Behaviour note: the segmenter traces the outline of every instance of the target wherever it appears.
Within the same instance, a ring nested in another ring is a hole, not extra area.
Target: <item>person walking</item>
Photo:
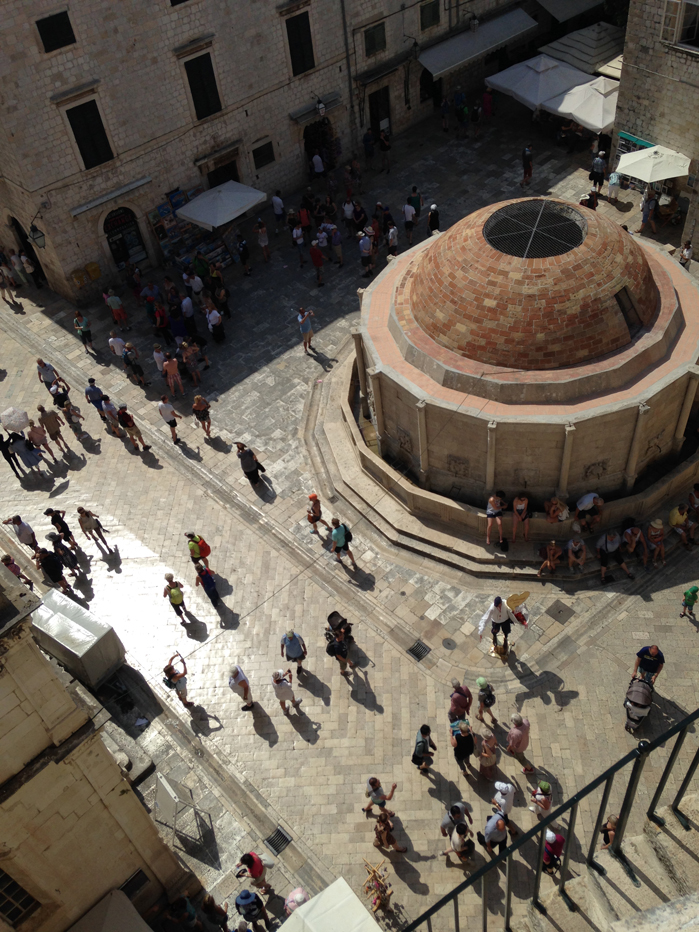
[[[627,566],[620,549],[621,543],[621,536],[611,528],[597,540],[597,553],[601,566],[601,581],[604,586],[610,580],[605,578],[610,559],[623,569],[629,579],[635,579],[634,575]]]
[[[49,392],[51,387],[57,380],[61,382],[63,381],[61,377],[53,365],[44,361],[40,356],[36,361],[37,365],[37,372],[39,381]]]
[[[361,264],[365,270],[362,277],[371,277],[372,273],[372,246],[373,230],[366,228],[357,234],[359,241],[359,248]]]
[[[495,794],[491,801],[492,804],[495,808],[496,813],[502,817],[512,838],[518,835],[519,831],[514,823],[510,818],[510,814],[514,805],[515,788],[511,783],[498,781],[494,783]]]
[[[40,548],[35,554],[35,562],[37,569],[41,570],[51,582],[54,586],[58,586],[65,593],[72,592],[72,588],[65,578],[64,573],[63,565],[59,557],[45,548]]]
[[[649,186],[644,197],[641,207],[642,215],[641,227],[636,231],[636,235],[642,233],[647,223],[650,223],[653,234],[657,235],[657,230],[654,219],[655,212],[657,205],[657,196],[654,190]]]
[[[409,245],[412,245],[413,241],[413,233],[416,214],[416,210],[412,203],[410,203],[410,198],[407,198],[402,210],[404,221],[404,227]]]
[[[180,622],[183,626],[186,624],[184,620],[184,615],[187,611],[184,599],[183,590],[183,584],[175,579],[172,573],[165,574],[166,585],[163,591],[163,598],[168,598],[171,605],[176,615],[180,618]]]
[[[5,554],[0,558],[0,562],[12,573],[29,587],[29,589],[33,591],[34,585],[33,581],[22,572],[18,564],[16,563],[11,555]]]
[[[650,685],[654,685],[665,664],[665,659],[663,654],[657,645],[643,647],[637,653],[634,667],[632,675],[632,679],[641,679]]]
[[[496,771],[498,746],[496,738],[490,730],[486,729],[483,734],[478,755],[479,759],[479,770],[481,775],[487,780],[491,782],[494,780]]]
[[[106,423],[114,436],[121,437],[118,418],[118,409],[113,403],[108,395],[102,395],[102,409],[105,415]]]
[[[304,673],[303,661],[307,656],[307,649],[303,638],[292,629],[291,627],[281,638],[281,657],[285,660],[285,653],[287,662],[295,662],[297,675]]]
[[[531,796],[529,810],[535,813],[538,818],[545,817],[552,807],[552,794],[550,784],[546,781],[539,781],[538,786],[532,791]]]
[[[411,760],[421,774],[426,775],[430,767],[433,763],[433,756],[432,751],[436,752],[437,747],[431,736],[431,730],[429,725],[423,724],[417,732],[414,749]]]
[[[253,887],[259,890],[261,894],[269,894],[273,889],[266,879],[266,867],[261,858],[254,851],[241,855],[240,861],[236,865],[236,877],[241,878],[246,876],[250,878]]]
[[[252,698],[249,681],[241,666],[237,663],[233,668],[229,677],[228,684],[232,691],[241,696],[245,703],[241,708],[244,711],[249,711],[253,708],[254,702]]]
[[[248,925],[249,921],[252,926],[253,932],[260,932],[261,927],[257,920],[258,918],[262,917],[267,932],[271,931],[271,921],[262,900],[257,894],[247,890],[243,890],[236,898],[235,903],[236,909],[243,918],[240,921],[237,926],[237,932],[249,932]]]
[[[168,387],[173,396],[176,396],[176,390],[178,387],[183,396],[185,392],[179,371],[177,359],[173,357],[170,352],[166,352],[163,364],[163,373],[167,380]]]
[[[213,572],[205,566],[197,565],[196,568],[197,574],[195,583],[195,587],[201,586],[211,602],[212,606],[215,607],[220,603],[220,596],[217,590]]]
[[[605,179],[606,167],[606,163],[604,158],[605,152],[600,150],[592,161],[592,168],[588,179],[592,182],[593,190],[597,189],[597,194],[601,194]]]
[[[457,678],[452,678],[451,683],[453,690],[450,696],[450,708],[448,713],[449,721],[454,722],[465,720],[470,712],[473,699],[470,691],[466,686],[462,686]]]
[[[303,341],[304,353],[309,356],[308,350],[313,349],[312,344],[313,333],[312,326],[312,318],[315,316],[312,310],[305,310],[302,306],[298,312],[297,317]]]
[[[126,342],[123,354],[123,360],[126,371],[135,378],[136,384],[140,384],[145,387],[151,384],[145,381],[144,370],[138,361],[139,357],[138,351],[131,342]]]
[[[460,824],[473,826],[473,821],[470,810],[470,806],[465,801],[458,801],[449,807],[442,818],[440,825],[440,830],[442,837],[451,837],[456,827]]]
[[[330,243],[339,269],[343,267],[344,263],[342,244],[342,235],[337,226],[333,224],[329,235]]]
[[[72,577],[76,577],[81,570],[76,555],[62,538],[60,534],[56,532],[51,532],[46,535],[48,540],[52,543],[53,550],[56,555]]]
[[[80,505],[77,509],[79,524],[85,536],[99,545],[100,540],[103,543],[108,552],[112,552],[104,536],[103,529],[99,520],[99,515],[87,509]]]
[[[331,534],[332,542],[331,552],[336,554],[336,558],[337,562],[342,563],[341,555],[344,551],[349,557],[353,567],[357,570],[357,565],[352,552],[349,547],[352,537],[351,530],[344,524],[340,523],[338,518],[334,517],[332,520],[332,530]]]
[[[14,248],[10,257],[10,260],[14,277],[18,283],[17,287],[28,283],[28,280],[25,274],[24,267],[17,249]]]
[[[206,314],[207,326],[215,343],[220,344],[225,341],[225,331],[221,315],[213,303],[206,307]],[[246,275],[252,273],[245,273]]]
[[[82,414],[79,407],[68,400],[66,400],[63,407],[63,412],[69,427],[72,429],[76,438],[80,440],[89,439],[89,435],[80,422],[86,420]]]
[[[285,714],[289,714],[289,710],[286,703],[288,699],[293,707],[299,707],[301,700],[296,700],[292,687],[293,675],[289,667],[286,671],[280,670],[273,671],[272,678],[273,689],[282,709]]]
[[[74,550],[78,550],[78,545],[70,528],[65,519],[66,511],[51,508],[47,508],[43,514],[50,517],[50,520],[55,529],[70,546]]]
[[[187,699],[187,669],[186,662],[180,653],[178,652],[172,656],[163,670],[167,687],[175,690],[178,698],[186,708],[191,708],[195,704]],[[172,662],[179,658],[177,663],[181,663],[182,668],[179,672],[176,667],[177,664]]]
[[[312,241],[309,253],[312,264],[315,269],[317,286],[320,287],[324,287],[324,284],[322,276],[322,271],[324,263],[324,259],[322,251],[319,245],[319,241],[317,239]]]
[[[391,848],[396,851],[403,853],[407,851],[407,847],[400,847],[392,833],[394,828],[393,824],[390,820],[389,813],[384,811],[379,814],[374,829],[375,835],[374,846],[378,848]]]
[[[258,460],[255,453],[242,442],[236,442],[237,452],[237,456],[240,462],[242,470],[246,477],[253,487],[260,485],[259,470],[265,471],[264,467]]]
[[[308,496],[309,502],[307,513],[308,520],[311,525],[311,534],[319,534],[317,524],[322,523],[330,531],[331,527],[323,518],[320,500],[317,493],[312,493]]]
[[[192,410],[197,423],[201,425],[207,437],[211,439],[211,419],[210,414],[211,406],[202,395],[195,395]]]
[[[479,689],[478,697],[479,703],[478,713],[475,718],[484,723],[484,712],[487,712],[490,716],[493,724],[497,724],[498,720],[494,716],[491,710],[494,705],[496,700],[494,692],[491,686],[485,677],[479,677],[476,682]]]
[[[341,675],[348,677],[349,675],[347,668],[354,669],[355,664],[348,659],[348,645],[345,639],[345,634],[344,629],[339,629],[334,632],[334,640],[329,643],[326,648],[326,653],[336,659],[340,666]]]
[[[430,207],[428,214],[428,227],[429,235],[432,235],[435,231],[439,232],[440,220],[437,204],[433,203]]]
[[[91,325],[89,319],[83,316],[79,309],[76,313],[74,320],[74,328],[81,339],[87,354],[88,348],[94,351],[92,340]]]
[[[163,419],[170,429],[172,439],[174,444],[179,444],[180,440],[177,435],[176,429],[177,425],[176,423],[178,419],[182,419],[181,415],[177,414],[173,406],[169,401],[168,395],[162,395],[158,408],[160,414]]]
[[[106,303],[112,314],[114,323],[118,326],[121,332],[132,330],[128,325],[128,318],[121,299],[113,289],[109,289],[107,295]]]
[[[3,525],[11,525],[19,542],[30,549],[34,554],[38,549],[38,544],[32,527],[26,522],[24,522],[20,515],[15,515],[3,521]]]
[[[146,444],[137,425],[132,415],[128,412],[126,404],[120,404],[118,412],[118,424],[123,427],[134,448],[138,453],[138,443],[142,443],[143,451],[145,452],[151,449],[151,446]]]
[[[71,451],[61,434],[61,427],[66,424],[60,417],[57,412],[53,410],[47,411],[43,405],[38,405],[37,410],[39,413],[39,425],[46,430],[51,441],[55,442],[61,452],[66,453]]]
[[[460,862],[471,862],[475,848],[473,840],[467,836],[474,834],[464,822],[458,822],[454,827],[453,831],[450,835],[450,840],[449,847],[441,853],[447,858],[446,864],[450,864],[449,855],[455,853]]]
[[[31,418],[29,421],[29,428],[27,431],[27,439],[36,447],[43,447],[51,456],[54,462],[58,461],[48,442],[46,431],[43,426],[36,424]]]
[[[491,632],[493,647],[498,649],[498,634],[502,630],[504,637],[504,648],[506,654],[508,649],[508,640],[511,629],[511,621],[507,606],[500,596],[496,596],[492,604],[481,617],[478,628],[479,640],[482,640],[483,634],[487,625],[491,624]]]
[[[475,738],[468,721],[464,720],[458,723],[458,731],[454,732],[450,726],[449,732],[450,742],[453,749],[456,762],[464,777],[469,777],[465,765],[471,766],[470,760],[476,749],[475,744]]]
[[[125,341],[120,337],[118,335],[116,330],[111,330],[108,342],[109,349],[112,355],[122,360],[123,367],[126,371],[126,366],[123,359],[123,355],[126,345]]]
[[[9,435],[8,439],[10,448],[14,455],[19,458],[24,468],[29,471],[35,471],[38,476],[42,475],[40,467],[43,462],[43,454],[38,450],[34,446],[25,436],[23,431],[17,432],[13,431]]]
[[[699,598],[699,587],[693,586],[684,592],[682,603],[682,611],[679,616],[680,618],[685,617],[688,615],[694,619],[695,615],[694,608]]]
[[[208,558],[211,552],[211,549],[207,542],[200,536],[192,532],[188,532],[183,535],[187,538],[191,561],[196,565],[201,561],[208,570],[209,567]]]
[[[12,448],[9,437],[5,437],[0,433],[0,452],[9,465],[17,478],[21,480],[25,474],[23,469],[17,456]]]
[[[522,766],[522,774],[529,774],[534,773],[534,768],[527,759],[524,752],[528,749],[530,738],[530,724],[528,719],[524,718],[518,713],[513,713],[510,718],[510,722],[512,726],[508,734],[508,744],[506,749]]]
[[[369,800],[368,805],[361,810],[368,815],[373,810],[373,806],[377,805],[381,811],[386,813],[390,817],[395,816],[395,812],[386,808],[386,803],[392,800],[398,783],[393,783],[391,789],[388,794],[385,794],[379,778],[372,777],[367,780],[365,795]]]
[[[390,220],[388,224],[387,239],[387,250],[388,254],[394,257],[397,256],[398,236],[398,230],[393,220]]]
[[[496,846],[499,854],[503,854],[507,846],[507,828],[506,823],[501,814],[496,813],[487,818],[483,834],[478,833],[478,839],[480,844],[484,846],[486,850],[491,856],[495,854],[494,849]]]
[[[531,182],[533,171],[533,148],[531,144],[526,144],[522,152],[523,177],[519,187],[529,186]]]
[[[93,377],[88,380],[88,385],[85,390],[85,397],[86,401],[94,406],[103,422],[107,419],[103,411],[103,391],[96,385],[96,381]]]

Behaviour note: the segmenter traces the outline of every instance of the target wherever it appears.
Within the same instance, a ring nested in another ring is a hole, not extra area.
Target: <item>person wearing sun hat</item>
[[[552,804],[552,797],[550,784],[546,781],[540,781],[537,787],[531,794],[531,800],[532,805],[529,806],[529,810],[537,814],[538,817],[544,816],[550,811]]]
[[[281,639],[281,656],[284,660],[286,650],[286,659],[290,662],[296,662],[297,668],[297,674],[304,672],[302,664],[307,655],[307,649],[303,638],[295,632],[293,628],[290,628]]]
[[[665,555],[664,540],[665,535],[664,533],[663,522],[661,518],[652,520],[647,529],[646,535],[648,547],[653,552],[653,558],[652,565],[655,567],[659,558],[662,560],[662,566],[666,565]]]
[[[559,865],[561,856],[565,843],[565,838],[560,834],[555,833],[547,828],[545,835],[545,843],[543,857],[544,870],[548,873],[552,874]]]

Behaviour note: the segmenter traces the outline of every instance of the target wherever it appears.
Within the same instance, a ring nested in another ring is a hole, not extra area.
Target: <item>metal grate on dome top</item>
[[[564,254],[581,245],[587,235],[587,223],[583,216],[575,209],[559,202],[543,199],[534,199],[505,206],[489,217],[484,226],[483,232],[486,242],[501,253],[527,259],[552,257]]]

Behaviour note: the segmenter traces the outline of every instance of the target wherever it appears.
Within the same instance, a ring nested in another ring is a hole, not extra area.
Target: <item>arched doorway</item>
[[[120,270],[124,268],[127,262],[136,263],[146,259],[147,255],[136,216],[132,210],[126,207],[120,207],[110,212],[104,220],[103,229],[110,250],[116,264]]]
[[[21,248],[27,255],[33,264],[38,274],[39,281],[46,281],[46,276],[36,251],[32,243],[29,239],[21,223],[14,217],[10,217],[10,223],[20,243]]]

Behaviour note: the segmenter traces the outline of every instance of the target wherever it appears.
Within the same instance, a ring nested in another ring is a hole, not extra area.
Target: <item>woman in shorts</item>
[[[196,395],[193,402],[192,410],[194,415],[203,428],[208,438],[211,437],[210,431],[211,427],[210,408],[210,404],[200,395]]]
[[[528,498],[524,492],[520,492],[513,501],[513,530],[512,543],[516,542],[516,536],[518,525],[521,523],[523,527],[524,541],[528,541],[530,514],[528,507]]]
[[[319,534],[317,525],[320,521],[328,530],[332,530],[330,526],[322,517],[322,511],[319,496],[315,493],[311,493],[308,497],[310,503],[307,510],[308,520],[312,527],[311,534]]]

